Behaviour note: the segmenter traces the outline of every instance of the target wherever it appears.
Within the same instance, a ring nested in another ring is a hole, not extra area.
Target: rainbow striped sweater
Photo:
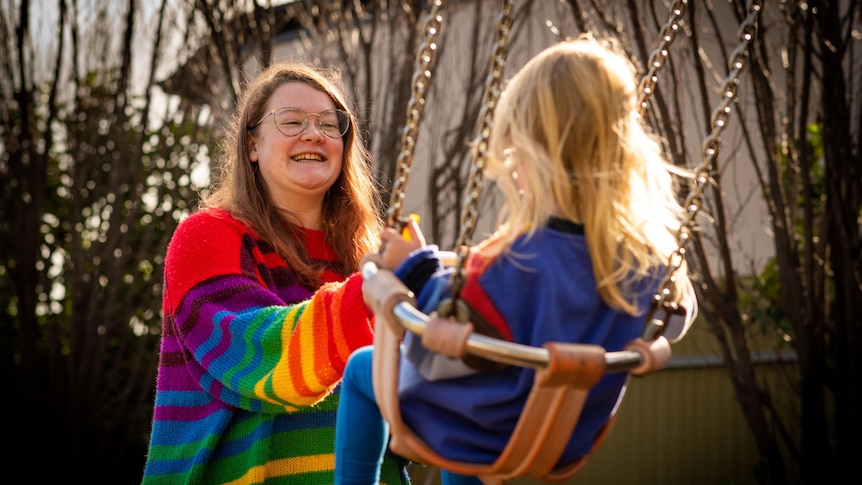
[[[152,431],[142,484],[333,484],[334,440],[338,388],[346,360],[353,350],[373,342],[372,320],[361,296],[361,277],[358,273],[345,278],[334,269],[335,254],[325,241],[323,231],[304,230],[306,247],[312,259],[333,263],[325,273],[321,287],[316,292],[302,286],[279,256],[247,227],[220,210],[202,210],[188,217],[177,228],[166,252],[163,306],[163,328]],[[409,484],[403,461],[387,456],[381,480],[388,484]]]

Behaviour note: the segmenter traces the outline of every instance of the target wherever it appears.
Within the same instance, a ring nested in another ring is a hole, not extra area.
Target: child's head
[[[622,181],[620,170],[623,146],[636,113],[637,94],[633,68],[627,60],[596,40],[581,38],[574,41],[561,42],[541,52],[523,67],[508,83],[495,114],[490,151],[494,156],[488,166],[488,173],[504,186],[513,170],[524,193],[517,204],[531,212],[518,218],[529,226],[544,223],[547,217],[555,214],[576,220],[583,220],[584,216],[578,191],[591,191],[607,184],[616,185]]]
[[[583,223],[600,287],[604,284],[616,285],[633,271],[644,272],[657,264],[656,254],[663,258],[675,248],[675,232],[679,226],[680,209],[675,197],[673,182],[656,140],[645,131],[638,110],[638,79],[632,63],[612,44],[587,37],[558,43],[536,55],[508,83],[494,114],[486,171],[508,198],[502,223],[514,233],[533,230],[544,225],[549,217],[557,216]]]

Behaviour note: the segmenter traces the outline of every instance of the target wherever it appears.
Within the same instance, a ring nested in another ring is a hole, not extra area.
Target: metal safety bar
[[[520,344],[474,333],[469,336],[467,343],[467,350],[470,354],[488,359],[500,363],[538,369],[547,368],[550,361],[550,355],[548,349]],[[424,333],[431,318],[408,302],[402,301],[393,305],[392,312],[394,316],[404,328],[421,337]],[[627,372],[641,365],[644,359],[640,352],[633,350],[605,352],[606,372]],[[374,261],[366,261],[362,267],[362,275],[366,282],[370,280],[381,270]]]

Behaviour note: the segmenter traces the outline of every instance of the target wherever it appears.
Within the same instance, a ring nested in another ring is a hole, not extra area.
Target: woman
[[[338,387],[348,355],[355,349],[372,343],[372,319],[362,299],[358,261],[367,253],[376,250],[382,225],[377,192],[370,171],[370,155],[364,147],[337,74],[297,63],[283,63],[266,69],[246,87],[224,145],[219,182],[198,211],[181,222],[166,249],[163,330],[152,434],[142,483],[262,483],[327,484],[333,482],[335,419],[339,398]],[[409,483],[402,461],[387,458],[382,481],[389,484]]]

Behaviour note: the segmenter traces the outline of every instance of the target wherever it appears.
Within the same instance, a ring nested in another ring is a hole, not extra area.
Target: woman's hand
[[[405,231],[410,237],[405,237],[392,228],[386,228],[381,234],[382,246],[382,260],[383,268],[392,271],[396,269],[413,251],[426,245],[426,242],[417,222],[413,219],[409,219],[405,227]]]

